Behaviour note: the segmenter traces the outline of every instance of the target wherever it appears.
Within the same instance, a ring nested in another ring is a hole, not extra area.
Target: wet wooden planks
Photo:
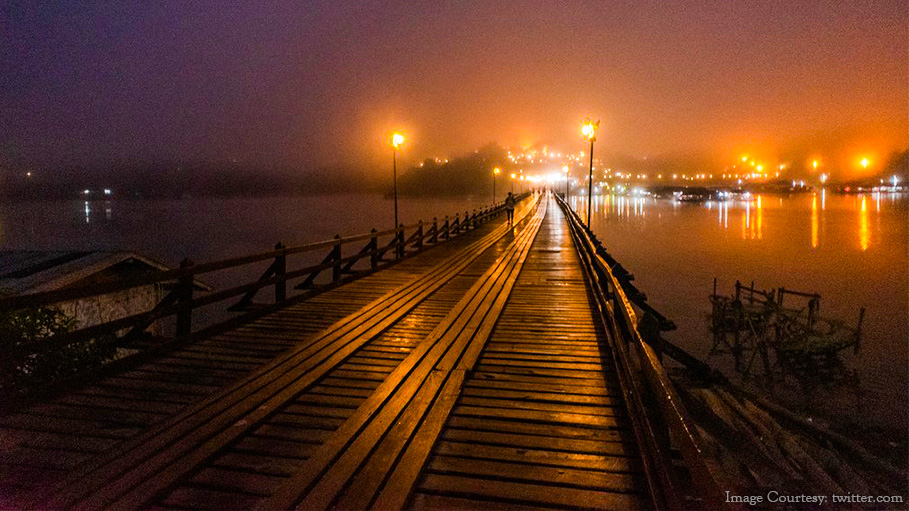
[[[0,419],[0,505],[26,505],[35,492],[55,485],[75,469],[88,465],[106,453],[251,372],[290,348],[304,343],[316,333],[385,293],[455,255],[463,248],[495,229],[497,225],[489,224],[382,271],[274,313],[227,333],[196,342],[123,372],[65,392],[47,403],[36,404]]]
[[[282,420],[305,417],[301,420],[317,419],[325,428],[333,420],[342,419],[353,404],[349,395],[306,395],[306,402],[297,403],[294,399],[334,369],[354,374],[333,374],[334,380],[322,382],[322,388],[342,381],[361,380],[350,388],[367,390],[381,379],[380,371],[365,371],[368,365],[375,370],[377,364],[361,364],[343,369],[336,367],[353,354],[369,340],[393,326],[427,298],[466,269],[507,231],[503,225],[458,250],[400,288],[387,293],[309,340],[267,363],[255,373],[173,418],[169,423],[111,453],[98,469],[71,474],[66,485],[48,504],[54,507],[96,508],[100,506],[120,508],[144,507],[160,497],[177,498],[187,507],[192,502],[232,501],[226,492],[198,487],[212,481],[210,468],[223,472],[225,467],[206,467],[206,461],[220,454],[231,454],[233,458],[255,466],[259,463],[249,455],[279,445],[285,468],[310,455],[311,448],[319,443],[321,433],[316,431],[308,441],[296,442],[288,438],[292,428],[286,424],[268,424],[266,419],[276,410],[290,412]],[[260,474],[259,482],[267,481],[271,474]],[[186,482],[188,477],[201,477]]]
[[[514,240],[503,254],[477,281],[445,318],[388,377],[340,428],[258,509],[280,509],[292,507],[310,510],[335,508],[344,509],[363,509],[376,499],[378,507],[398,508],[402,505],[437,434],[461,387],[465,372],[469,371],[508,297],[545,212],[542,207],[530,220],[513,232]]]
[[[593,316],[581,269],[560,210],[551,208],[521,275],[473,373],[465,379],[464,388],[435,445],[408,503],[412,509],[638,509],[647,507],[645,481],[608,348]]]
[[[488,267],[501,251],[501,247],[493,247],[466,270],[435,293],[390,328],[360,348],[314,385],[306,389],[291,402],[268,418],[260,427],[228,447],[157,500],[157,505],[179,508],[192,508],[215,497],[226,506],[249,508],[259,504],[276,490],[277,486],[294,473],[331,434],[338,429],[447,314],[479,277],[475,269]]]

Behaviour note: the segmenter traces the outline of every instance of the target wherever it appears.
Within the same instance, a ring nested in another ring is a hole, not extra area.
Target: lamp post
[[[595,123],[591,122],[589,118],[585,118],[582,129],[582,133],[590,143],[590,163],[589,168],[588,191],[587,225],[590,229],[592,197],[592,183],[593,161],[593,149],[596,138],[595,131],[599,126],[599,120]]]
[[[397,131],[392,134],[391,141],[393,152],[393,176],[394,212],[394,226],[396,230],[399,224],[398,219],[397,187],[396,184],[396,157],[398,148],[404,143],[405,139],[403,135]],[[396,235],[397,237],[397,230]]]
[[[514,190],[514,182],[516,178],[516,174],[515,173],[511,173],[510,177],[511,179],[511,191],[513,194]]]
[[[495,205],[496,199],[496,185],[497,175],[501,173],[501,169],[499,167],[495,167],[493,170],[493,205]]]
[[[570,187],[569,186],[570,181],[569,168],[569,166],[568,165],[564,165],[562,169],[565,174],[566,178],[566,184],[565,199],[567,205],[569,198]]]

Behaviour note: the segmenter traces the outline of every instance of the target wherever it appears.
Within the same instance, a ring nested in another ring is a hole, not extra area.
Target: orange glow
[[[817,248],[819,243],[818,211],[817,202],[817,196],[812,197],[811,214],[811,248]]]
[[[595,130],[598,129],[600,121],[599,120],[595,123],[591,122],[589,118],[585,118],[583,122],[582,130],[582,134],[591,142],[596,140]]]
[[[397,132],[393,132],[391,139],[392,146],[396,149],[400,147],[404,143],[405,139],[402,133]]]
[[[870,245],[870,234],[868,214],[866,204],[866,198],[863,194],[861,198],[861,205],[859,219],[859,237],[860,247],[862,251],[866,251]]]
[[[501,169],[499,167],[495,167],[493,170],[494,175],[497,175],[501,173]]]
[[[869,162],[868,158],[862,158],[860,162],[860,165],[864,168],[866,169],[868,166],[870,162]]]

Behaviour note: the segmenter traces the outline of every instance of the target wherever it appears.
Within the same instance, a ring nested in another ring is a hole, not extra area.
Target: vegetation
[[[399,193],[410,195],[442,196],[446,195],[457,196],[473,194],[490,194],[492,185],[492,169],[496,166],[502,166],[506,157],[505,150],[495,145],[489,145],[473,153],[447,160],[425,159],[420,166],[411,168],[398,177]],[[501,198],[510,188],[509,180],[504,176],[498,176],[499,193]]]
[[[48,350],[41,346],[42,341],[55,335],[71,331],[76,327],[77,321],[56,308],[35,308],[0,313],[0,340],[3,352],[0,363],[0,393],[26,393],[35,389],[64,380],[82,371],[99,367],[112,358],[116,350],[111,336]]]

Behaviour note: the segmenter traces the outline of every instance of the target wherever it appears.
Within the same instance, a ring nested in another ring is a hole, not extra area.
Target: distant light
[[[495,167],[493,170],[494,175],[497,175],[501,173],[501,169],[499,167]]]
[[[563,172],[565,172],[567,174],[569,171],[569,166],[566,165],[562,167]]]
[[[391,139],[393,147],[396,149],[404,143],[405,139],[405,138],[402,134],[398,132],[394,132]]]
[[[85,189],[83,192],[83,194],[87,195],[90,194],[90,190],[89,189]]]
[[[817,169],[818,165],[818,161],[816,160],[815,159],[812,163],[813,168],[816,169]]]
[[[823,184],[827,182],[828,176],[826,173],[822,173],[819,178],[821,183]]]
[[[746,162],[748,158],[747,156],[743,156],[742,158],[742,162]]]
[[[757,167],[756,167],[759,172],[763,170],[763,166],[761,165],[757,165]]]
[[[862,158],[860,162],[860,163],[863,168],[867,168],[870,162],[869,161],[867,158]]]
[[[899,181],[898,177],[895,174],[892,178],[893,187],[896,187]]]
[[[104,195],[106,195],[108,196],[112,194],[112,190],[110,189],[104,189],[103,191]]]
[[[32,175],[32,173],[30,172],[26,172],[26,176],[29,177],[33,176]]]
[[[582,134],[591,142],[596,140],[595,131],[599,126],[599,120],[595,123],[591,122],[590,118],[585,118],[583,122],[582,130]]]
[[[516,177],[516,173],[511,173],[510,177],[512,178],[510,179],[515,179]]]

